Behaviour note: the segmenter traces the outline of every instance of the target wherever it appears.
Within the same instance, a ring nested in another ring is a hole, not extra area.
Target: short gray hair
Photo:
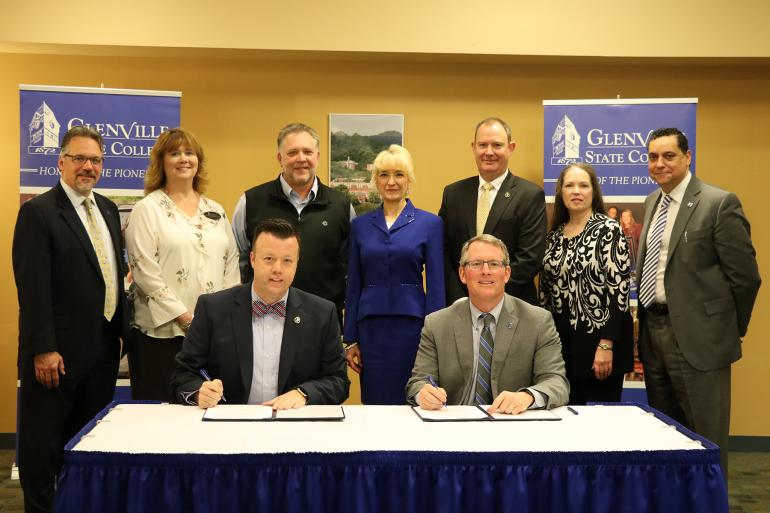
[[[289,135],[297,133],[308,133],[315,141],[318,148],[320,148],[320,138],[316,130],[309,126],[301,123],[292,123],[283,127],[278,134],[277,141],[278,149],[281,150],[285,138]]]
[[[461,251],[460,262],[459,264],[462,268],[468,261],[468,253],[471,245],[476,242],[483,242],[494,246],[500,249],[503,254],[503,264],[506,266],[510,265],[510,258],[508,250],[504,242],[496,237],[492,235],[484,233],[473,237],[464,243]]]

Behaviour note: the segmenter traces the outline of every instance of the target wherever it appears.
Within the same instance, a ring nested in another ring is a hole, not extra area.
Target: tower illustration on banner
[[[551,161],[552,165],[565,164],[563,165],[580,160],[580,145],[581,137],[577,129],[574,124],[566,114],[557,125],[552,136],[552,149],[553,153]]]
[[[52,109],[44,101],[35,112],[29,124],[29,139],[28,154],[50,154],[54,153],[58,150],[59,142],[60,125]]]

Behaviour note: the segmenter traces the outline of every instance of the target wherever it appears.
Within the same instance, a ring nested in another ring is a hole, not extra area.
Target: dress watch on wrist
[[[306,406],[309,402],[309,398],[307,393],[300,387],[296,387],[295,390],[296,390],[301,394],[305,401]]]
[[[598,346],[599,348],[604,350],[608,350],[612,351],[613,350],[613,346],[610,345],[605,343],[599,343]]]

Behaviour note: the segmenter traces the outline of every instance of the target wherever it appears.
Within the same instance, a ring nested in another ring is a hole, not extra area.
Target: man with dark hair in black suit
[[[297,269],[300,242],[298,230],[290,223],[282,219],[267,219],[256,225],[250,258],[254,278],[251,283],[215,293],[200,296],[195,311],[194,318],[177,359],[177,366],[172,378],[173,396],[178,402],[197,405],[202,408],[213,407],[225,398],[229,404],[265,404],[277,409],[299,408],[307,404],[340,404],[347,398],[350,384],[347,375],[335,305],[328,300],[291,287]]]

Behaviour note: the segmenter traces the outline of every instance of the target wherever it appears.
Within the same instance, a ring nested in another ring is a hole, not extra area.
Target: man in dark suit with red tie
[[[22,205],[15,228],[13,246],[13,265],[20,309],[18,362],[21,385],[18,461],[26,512],[52,512],[56,474],[60,468],[64,445],[97,413],[109,403],[113,396],[120,352],[119,338],[124,332],[126,318],[123,299],[123,248],[118,211],[115,204],[92,190],[100,178],[103,161],[102,136],[87,125],[70,128],[63,138],[58,163],[62,181],[48,191]]]
[[[445,239],[445,268],[447,305],[467,295],[467,289],[459,280],[457,272],[461,249],[465,242],[475,236],[484,233],[493,235],[504,242],[510,253],[511,276],[505,289],[507,293],[533,304],[538,305],[534,279],[542,265],[545,250],[546,220],[544,193],[540,187],[511,173],[508,167],[508,161],[516,146],[511,136],[511,128],[501,119],[490,116],[477,124],[474,139],[471,144],[478,170],[478,175],[448,185],[444,190],[439,215],[444,221]]]

